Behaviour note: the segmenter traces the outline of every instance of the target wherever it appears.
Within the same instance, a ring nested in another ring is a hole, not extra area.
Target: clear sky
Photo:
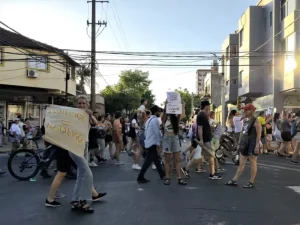
[[[108,25],[97,39],[97,51],[149,51],[153,52],[162,51],[221,51],[222,44],[228,35],[237,29],[239,19],[248,6],[257,4],[258,0],[190,0],[186,1],[172,0],[110,0],[110,5],[97,3],[97,20],[108,19]],[[90,49],[90,40],[86,32],[86,20],[91,17],[91,4],[87,4],[87,0],[0,0],[0,20],[25,35],[42,42],[64,49]],[[145,66],[138,69],[149,71],[152,82],[151,88],[156,96],[158,105],[165,100],[167,89],[188,88],[191,92],[195,92],[195,77],[196,67],[188,68],[149,68]],[[112,85],[118,82],[118,75],[121,70],[137,68],[130,66],[100,66],[99,69],[104,76],[108,84]],[[105,88],[106,84],[100,76],[97,80],[99,85],[98,90]],[[122,35],[119,27],[123,28],[126,38]],[[118,16],[122,24],[118,26]],[[96,56],[100,58],[104,56]]]

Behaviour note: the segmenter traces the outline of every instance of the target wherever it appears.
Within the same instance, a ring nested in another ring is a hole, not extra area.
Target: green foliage
[[[185,110],[186,114],[186,118],[182,120],[184,121],[182,122],[186,122],[192,115],[193,117],[192,106],[192,93],[189,92],[186,88],[182,90],[181,88],[174,90],[179,93],[181,96],[182,101],[186,103],[186,107]],[[193,96],[194,100],[194,108],[196,108],[198,106],[199,98],[200,100],[199,96],[195,96],[195,95]]]
[[[149,105],[154,103],[155,97],[152,92],[149,88],[151,82],[148,78],[150,73],[137,70],[126,70],[121,73],[119,82],[115,85],[106,87],[101,93],[101,94],[105,99],[106,112],[111,113],[125,109],[126,114],[135,110],[139,107],[141,98],[148,98]]]
[[[78,85],[76,85],[76,89],[82,93],[80,94],[86,94],[86,92],[84,86],[85,85],[90,85],[91,83],[91,79],[90,81],[91,75],[91,71],[89,67],[85,65],[84,65],[76,71],[76,79],[80,80]]]

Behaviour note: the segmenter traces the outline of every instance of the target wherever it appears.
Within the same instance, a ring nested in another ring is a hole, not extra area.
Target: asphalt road
[[[89,224],[116,225],[120,224],[153,225],[212,224],[233,225],[237,224],[248,225],[283,225],[300,224],[300,166],[290,165],[288,160],[277,158],[273,155],[259,157],[260,164],[255,189],[243,189],[241,186],[248,181],[250,174],[248,166],[239,183],[239,187],[227,187],[223,183],[232,178],[237,168],[231,164],[225,165],[226,171],[223,181],[208,181],[208,174],[197,174],[193,172],[187,186],[178,186],[176,182],[176,176],[174,172],[171,186],[164,186],[157,173],[150,168],[145,177],[150,179],[152,183],[140,185],[136,183],[137,171],[131,170],[132,158],[123,153],[122,158],[126,165],[120,166],[106,164],[92,169],[95,183],[101,185],[100,190],[109,192],[102,202],[92,204],[95,210],[93,215],[84,215],[71,212],[69,204],[75,182],[71,180],[65,180],[61,188],[62,192],[68,196],[60,201],[65,205],[60,208],[46,208],[44,204],[52,179],[45,180],[37,176],[36,182],[21,182],[14,179],[8,173],[0,178],[0,199],[1,203],[0,220],[0,225],[50,225],[54,224],[61,225],[73,224],[84,225]],[[6,168],[7,154],[1,154],[0,159],[0,168]]]

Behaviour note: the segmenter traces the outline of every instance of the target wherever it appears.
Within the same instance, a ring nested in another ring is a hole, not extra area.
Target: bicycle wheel
[[[39,171],[40,167],[40,160],[39,155],[34,152],[33,150],[25,149],[19,149],[11,154],[8,160],[8,170],[11,175],[16,179],[20,180],[21,181],[26,181],[36,176]],[[28,172],[26,171],[31,170]]]

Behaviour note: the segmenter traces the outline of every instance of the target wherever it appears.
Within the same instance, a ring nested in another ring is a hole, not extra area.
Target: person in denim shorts
[[[178,134],[179,132],[179,123],[182,118],[185,117],[185,105],[183,102],[182,107],[182,114],[180,115],[170,114],[166,114],[166,107],[167,103],[166,101],[165,108],[162,120],[163,122],[163,132],[162,149],[164,153],[165,159],[165,180],[164,184],[166,185],[170,185],[170,166],[171,158],[173,155],[173,160],[175,164],[176,171],[178,179],[178,184],[182,185],[186,185],[187,183],[181,179],[181,165],[180,160],[181,146]]]
[[[252,104],[248,104],[243,108],[246,118],[243,122],[242,129],[242,134],[239,141],[238,145],[238,149],[240,153],[240,162],[235,177],[230,181],[224,184],[231,186],[237,186],[237,181],[244,171],[245,165],[248,159],[249,159],[251,166],[251,175],[250,180],[243,188],[253,188],[254,186],[253,184],[256,176],[257,170],[257,157],[260,151],[260,144],[262,129],[261,123],[258,119],[254,117],[254,115],[256,108]]]

